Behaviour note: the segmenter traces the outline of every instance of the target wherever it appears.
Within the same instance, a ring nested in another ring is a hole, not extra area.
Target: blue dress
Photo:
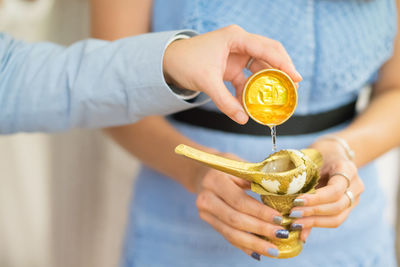
[[[303,77],[299,90],[299,104],[295,114],[310,114],[332,109],[354,100],[364,86],[375,81],[379,68],[392,55],[393,43],[396,31],[396,8],[394,0],[262,0],[216,0],[212,1],[198,0],[156,0],[154,4],[153,31],[188,28],[204,33],[231,24],[238,24],[247,31],[267,36],[283,43]],[[338,229],[314,228],[301,254],[295,258],[282,260],[263,257],[259,263],[231,245],[209,225],[200,219],[195,204],[196,195],[187,192],[184,188],[167,177],[151,169],[143,167],[140,172],[132,202],[122,262],[124,266],[171,266],[175,267],[220,266],[369,266],[395,266],[394,235],[393,229],[383,219],[384,195],[379,186],[375,164],[371,163],[358,171],[366,187],[359,204],[344,223]],[[220,132],[171,121],[179,131],[200,144],[235,154],[251,162],[262,161],[271,150],[271,140],[266,131],[266,137]],[[296,136],[280,136],[278,127],[278,149],[293,148],[298,149],[308,147],[318,136],[342,129],[346,123],[321,132]],[[203,108],[216,109],[211,102]]]

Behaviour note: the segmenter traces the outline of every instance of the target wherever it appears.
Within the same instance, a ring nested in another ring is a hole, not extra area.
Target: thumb
[[[214,81],[209,84],[209,88],[214,88],[207,93],[219,109],[222,112],[236,122],[240,124],[245,124],[248,120],[248,116],[245,112],[242,106],[239,102],[229,91],[226,87],[222,80],[217,78],[213,80]]]

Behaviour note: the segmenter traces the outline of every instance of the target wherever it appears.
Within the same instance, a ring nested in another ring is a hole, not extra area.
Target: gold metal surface
[[[298,99],[296,86],[287,74],[277,69],[266,69],[258,72],[249,77],[245,85],[243,93],[243,104],[247,113],[252,119],[261,124],[271,126],[280,125],[290,118],[297,106]]]
[[[236,161],[201,151],[191,147],[181,144],[174,149],[176,153],[203,163],[211,167],[238,177],[258,184],[268,192],[280,194],[290,194],[297,193],[303,186],[309,182],[318,164],[322,163],[322,158],[319,153],[312,149],[304,149],[300,151],[294,150],[283,150],[275,153],[263,161],[258,163],[252,163]],[[302,175],[305,175],[305,179],[303,179]],[[302,179],[304,180],[300,185]],[[261,194],[265,192],[258,192]]]
[[[306,193],[313,193],[320,177],[319,170],[322,165],[322,156],[318,151],[313,149],[293,150],[282,150],[271,155],[265,160],[259,163],[251,163],[236,161],[201,151],[182,144],[175,148],[175,152],[202,163],[213,168],[233,175],[252,182],[251,186],[251,190],[261,195],[261,199],[263,203],[279,211],[283,216],[282,226],[289,230],[292,220],[289,216],[290,211],[293,207],[293,201],[300,195]],[[303,244],[299,239],[300,231],[289,231],[289,239],[269,240],[279,248],[279,254],[278,258],[288,258],[297,256],[301,252]]]

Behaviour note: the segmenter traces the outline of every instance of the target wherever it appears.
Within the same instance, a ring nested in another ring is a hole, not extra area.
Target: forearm
[[[194,179],[204,174],[206,169],[201,165],[194,161],[185,158],[174,153],[174,150],[177,145],[183,143],[214,154],[216,151],[198,144],[189,139],[181,134],[174,128],[162,117],[148,117],[133,125],[109,128],[105,130],[114,140],[131,154],[135,156],[146,165],[168,176],[192,192],[195,190]]]
[[[159,114],[167,114],[188,108],[196,106],[180,99],[173,93],[166,83],[163,74],[163,60],[164,50],[169,42],[179,32],[166,32],[132,37],[112,42],[97,40],[87,40],[76,43],[69,47],[64,47],[49,43],[28,44],[23,42],[14,40],[9,35],[0,34],[0,67],[2,71],[0,75],[0,98],[2,102],[0,106],[0,133],[12,133],[22,131],[59,131],[77,127],[87,127],[94,128],[125,124],[135,122],[145,116]]]
[[[400,142],[400,88],[393,88],[393,89],[382,92],[374,96],[368,108],[346,129],[336,134],[347,141],[352,150],[354,150],[356,155],[355,160],[358,167],[366,164],[392,148],[398,146]]]
[[[128,36],[130,36],[145,33],[150,31],[151,15],[151,8],[152,0],[90,0],[91,20],[91,34],[93,37],[107,40],[113,40]]]

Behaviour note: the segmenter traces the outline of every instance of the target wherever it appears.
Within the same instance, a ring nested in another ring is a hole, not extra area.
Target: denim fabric
[[[162,63],[164,51],[170,41],[178,34],[195,35],[193,31],[172,31],[174,32],[153,33],[124,39],[113,42],[92,39],[78,42],[68,47],[47,43],[35,43],[31,44],[16,40],[4,33],[0,33],[0,134],[20,132],[44,131],[48,132],[59,131],[77,127],[103,127],[131,123],[145,116],[155,114],[167,114],[199,105],[207,101],[207,97],[203,93],[192,103],[179,99],[166,84],[163,76]]]

